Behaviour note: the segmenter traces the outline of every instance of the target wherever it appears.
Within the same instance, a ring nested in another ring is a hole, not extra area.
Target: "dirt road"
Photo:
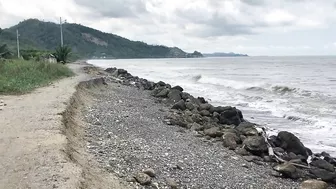
[[[18,96],[0,96],[0,98],[6,106],[3,106],[3,110],[0,110],[0,189],[53,188],[76,188],[81,172],[79,167],[66,159],[65,153],[63,153],[66,143],[66,138],[62,133],[62,112],[66,108],[66,104],[71,96],[75,91],[75,87],[79,81],[85,80],[87,76],[79,71],[81,66],[75,64],[70,66],[77,74],[77,76],[60,80],[49,86],[38,89],[29,94]]]

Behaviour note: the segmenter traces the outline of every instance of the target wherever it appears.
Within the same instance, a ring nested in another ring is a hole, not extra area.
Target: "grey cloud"
[[[132,17],[136,17],[140,14],[146,13],[147,12],[145,4],[146,3],[142,0],[94,0],[96,1],[88,0],[74,0],[77,4],[88,8],[92,10],[93,12],[98,13],[105,17],[116,18]]]

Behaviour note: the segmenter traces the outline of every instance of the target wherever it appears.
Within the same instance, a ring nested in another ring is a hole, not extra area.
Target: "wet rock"
[[[300,189],[326,189],[328,188],[328,184],[326,182],[318,180],[307,180],[303,182],[302,182],[300,186]]]
[[[334,172],[335,170],[334,166],[325,160],[319,159],[318,160],[311,162],[311,165],[319,168],[324,169],[331,172]]]
[[[187,100],[191,101],[190,97],[192,96],[188,93],[184,92],[182,92],[181,95],[182,99],[187,101]]]
[[[248,122],[244,122],[240,123],[237,127],[234,128],[243,134],[244,135],[248,136],[252,136],[259,135],[258,131],[256,130],[258,129],[255,129],[256,124]]]
[[[178,187],[177,183],[174,179],[170,178],[167,178],[166,181],[168,186],[172,189],[177,189]]]
[[[248,156],[249,154],[247,150],[243,148],[236,148],[235,151],[238,155],[244,156]]]
[[[294,179],[298,179],[299,177],[296,167],[294,165],[287,163],[283,163],[285,164],[281,164],[274,167],[274,171],[275,170],[281,173],[283,176]]]
[[[151,182],[151,177],[148,175],[144,173],[139,173],[137,174],[136,174],[134,178],[136,179],[136,181],[142,185],[149,185]]]
[[[298,155],[302,155],[306,157],[308,157],[307,152],[305,147],[297,137],[293,134],[289,132],[285,131],[280,131],[282,132],[279,132],[277,137],[282,145],[279,146],[289,153],[290,152],[292,152]]]
[[[168,95],[167,95],[170,102],[172,103],[180,101],[182,99],[181,96],[181,92],[179,90],[173,89],[169,91]]]
[[[267,151],[268,149],[267,145],[263,137],[259,136],[251,136],[244,140],[243,145],[244,145],[246,150],[251,152],[251,153],[256,155],[260,155]]]
[[[227,132],[229,133],[224,133],[222,137],[223,141],[223,146],[229,148],[231,150],[235,150],[237,147],[237,140],[240,140],[238,139],[237,139],[237,135],[233,133]]]
[[[168,96],[169,90],[170,89],[165,88],[164,89],[160,91],[157,95],[154,96],[158,97],[165,98]]]
[[[207,110],[203,110],[199,112],[201,113],[200,114],[203,116],[208,116],[206,117],[210,116],[210,112]]]
[[[165,86],[166,85],[165,82],[161,81],[160,81],[156,84],[159,86]]]
[[[176,86],[172,87],[172,89],[177,90],[181,92],[183,92],[184,89],[180,86]]]
[[[218,127],[212,127],[212,128],[204,130],[204,134],[211,137],[216,138],[214,137],[219,137],[223,134],[222,133]]]
[[[154,169],[150,168],[146,169],[142,172],[150,176],[151,177],[155,177],[156,173],[155,173]]]
[[[324,169],[314,168],[315,169],[311,169],[310,172],[311,173],[318,178],[322,179],[323,181],[330,182],[334,180],[335,178],[336,180],[336,173],[334,172],[330,172]]]
[[[237,109],[232,107],[228,107],[227,109],[222,112],[221,113],[219,119],[220,123],[223,124],[231,125],[232,124],[238,126],[242,121],[240,117],[239,116]]]
[[[179,101],[173,105],[172,109],[176,109],[184,111],[185,109],[186,111],[186,106],[184,100],[181,100]]]

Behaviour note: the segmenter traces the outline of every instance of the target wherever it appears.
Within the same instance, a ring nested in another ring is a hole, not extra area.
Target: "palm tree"
[[[68,61],[69,56],[71,53],[71,48],[67,46],[62,47],[60,46],[55,49],[55,53],[53,54],[57,60],[57,62],[60,62],[64,64]]]

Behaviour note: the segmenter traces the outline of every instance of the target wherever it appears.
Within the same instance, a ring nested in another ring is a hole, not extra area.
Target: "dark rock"
[[[115,72],[117,69],[118,68],[113,67],[115,68],[109,68],[105,69],[106,72],[111,73]]]
[[[290,159],[298,159],[297,155],[295,153],[291,152],[288,154],[288,155]]]
[[[220,114],[217,112],[213,112],[213,117],[215,118],[219,118]]]
[[[179,90],[173,89],[171,90],[170,90],[167,96],[168,96],[169,101],[173,103],[176,102],[180,101],[182,99],[181,96],[181,92]]]
[[[159,88],[155,88],[152,92],[151,90],[151,95],[155,97],[156,97],[156,95],[160,93],[163,89],[166,89],[162,87],[157,87]]]
[[[322,152],[321,155],[321,156],[326,157],[330,157],[330,154],[326,152]]]
[[[222,136],[222,133],[218,127],[212,127],[212,128],[204,130],[204,134],[208,136],[213,137],[213,138]]]
[[[217,106],[219,107],[214,107],[214,111],[220,113],[224,112],[224,111],[229,109],[232,107],[227,107]]]
[[[266,143],[263,137],[261,136],[251,136],[244,140],[243,144],[246,150],[251,152],[252,154],[259,155],[264,154],[262,153],[267,152],[268,148]]]
[[[148,175],[144,173],[139,173],[135,175],[135,177],[136,181],[142,185],[149,185],[151,182],[151,177]]]
[[[213,107],[210,103],[210,108],[208,110],[212,115],[215,111],[214,106]],[[216,113],[217,113],[217,112],[216,111]]]
[[[247,136],[243,135],[240,135],[240,138],[242,142],[246,140]]]
[[[166,88],[171,89],[171,85],[170,84],[166,84],[165,87]]]
[[[237,135],[233,133],[227,132],[228,133],[224,133],[222,137],[223,141],[223,146],[229,148],[231,150],[235,150],[237,147],[237,140],[240,140]]]
[[[166,98],[168,95],[170,91],[169,89],[165,88],[163,89],[159,92],[159,93],[155,95],[157,97]]]
[[[255,128],[255,126],[256,124],[248,122],[244,122],[240,123],[237,127],[234,128],[237,130],[243,134],[243,135],[250,136],[258,135],[258,131]]]
[[[172,116],[170,119],[170,124],[172,125],[176,125],[180,126],[184,128],[188,128],[188,123],[184,120],[182,116]]]
[[[324,169],[331,172],[334,172],[335,170],[334,166],[325,160],[319,159],[315,161],[313,161],[312,160],[311,165],[319,168]]]
[[[274,149],[273,147],[273,151],[276,153],[280,153],[281,154],[285,153],[285,150],[279,147],[275,147]]]
[[[230,125],[232,124],[238,126],[242,121],[238,114],[237,109],[235,108],[229,107],[231,108],[224,111],[220,114],[220,118],[219,119],[221,124],[225,124]]]
[[[274,169],[282,174],[283,176],[288,177],[294,179],[298,179],[299,177],[299,175],[295,166],[291,164],[287,163],[283,163],[285,164],[281,164],[274,167]]]
[[[310,157],[313,153],[312,150],[306,147],[305,147],[308,154]]]
[[[147,169],[142,172],[150,176],[151,177],[155,177],[156,174],[154,170],[150,168]]]
[[[190,100],[189,98],[192,96],[188,93],[184,92],[182,92],[181,96],[183,100],[185,100],[189,99]]]
[[[248,151],[245,150],[247,149],[241,148],[236,148],[235,151],[238,155],[244,156],[248,156],[249,155]]]
[[[183,111],[186,110],[186,105],[184,101],[185,100],[181,100],[179,101],[173,105],[172,109],[176,109],[181,110]]]
[[[205,110],[209,110],[211,107],[211,105],[207,103],[203,104],[200,104],[199,108],[197,109],[200,111]]]
[[[233,129],[224,129],[223,132],[223,138],[227,136],[230,137],[232,136],[235,140],[238,145],[239,143],[240,145],[241,141],[240,137],[239,137],[237,132]]]
[[[278,136],[273,135],[268,138],[268,142],[270,143],[272,147],[280,147],[281,145],[281,141],[276,137]]]
[[[194,107],[193,103],[189,102],[184,103],[186,104],[186,108],[191,111],[195,109],[195,105]]]
[[[264,156],[263,159],[265,162],[271,162],[272,160],[270,156]]]
[[[177,189],[178,188],[178,184],[177,183],[174,179],[170,178],[167,178],[166,181],[168,186],[172,189]]]
[[[165,86],[166,84],[162,81],[160,81],[156,84],[159,86]]]
[[[334,172],[330,172],[324,169],[314,168],[316,169],[311,169],[310,172],[311,173],[317,178],[319,178],[323,180],[323,181],[330,182],[334,180],[335,178],[336,180],[336,173]]]
[[[191,127],[191,130],[198,131],[200,131],[204,129],[204,126],[201,125],[197,123],[193,123]]]
[[[302,182],[300,186],[300,189],[326,189],[328,188],[328,184],[326,182],[318,180],[307,180],[303,182]]]
[[[175,86],[171,89],[179,90],[177,91],[183,92],[184,89],[180,86]]]
[[[207,103],[207,101],[202,97],[198,97],[197,99],[200,105],[201,104]]]
[[[200,115],[204,116],[208,116],[206,117],[210,116],[210,112],[207,110],[202,110],[201,112],[200,110]]]
[[[308,153],[307,153],[306,149],[299,139],[293,134],[289,132],[285,131],[280,131],[282,132],[279,132],[277,137],[281,143],[280,147],[284,149],[287,153],[292,152],[298,155],[300,154],[306,157],[308,157]]]

